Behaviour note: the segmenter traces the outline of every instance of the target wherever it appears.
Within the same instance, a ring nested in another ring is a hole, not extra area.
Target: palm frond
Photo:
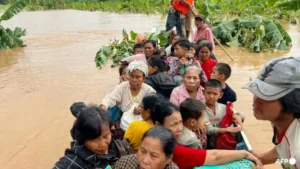
[[[19,0],[17,1],[8,8],[1,17],[0,20],[0,21],[12,19],[11,18],[18,13],[29,4],[29,0]]]
[[[289,11],[290,10],[296,11],[300,9],[300,1],[298,0],[288,0],[290,1],[283,2],[278,4],[277,7],[281,8],[281,9]]]

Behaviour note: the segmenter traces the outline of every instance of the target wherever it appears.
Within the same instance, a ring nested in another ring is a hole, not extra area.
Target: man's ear
[[[220,75],[220,79],[224,81],[226,80],[226,78],[224,74],[218,74]]]
[[[220,99],[223,97],[224,93],[222,91],[219,98]]]
[[[190,124],[193,128],[195,126],[196,122],[196,120],[194,119],[190,119]]]

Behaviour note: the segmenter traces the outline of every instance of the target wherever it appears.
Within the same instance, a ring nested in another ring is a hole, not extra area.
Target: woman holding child
[[[127,73],[129,80],[121,83],[109,94],[105,96],[100,105],[101,108],[110,112],[112,118],[112,122],[113,122],[119,119],[122,112],[126,112],[132,109],[134,114],[139,114],[138,108],[137,107],[141,102],[144,96],[151,93],[155,93],[155,90],[153,88],[143,82],[145,78],[148,74],[148,66],[144,63],[140,61],[134,61],[129,64],[129,65],[127,69]],[[117,105],[117,106],[121,112],[117,111],[113,111],[113,110],[108,108],[110,108],[111,108],[115,106]]]

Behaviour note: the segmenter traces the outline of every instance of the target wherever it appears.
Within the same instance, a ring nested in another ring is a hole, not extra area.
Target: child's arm
[[[205,121],[207,133],[207,135],[215,135],[229,133],[237,133],[241,131],[242,131],[242,127],[233,127],[223,128],[215,127],[212,125],[211,124],[207,118],[206,117]]]

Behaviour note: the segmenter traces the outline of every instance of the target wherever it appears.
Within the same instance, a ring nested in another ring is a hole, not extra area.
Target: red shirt
[[[180,145],[176,145],[174,150],[174,154],[172,160],[173,162],[177,164],[177,166],[181,169],[192,169],[195,167],[204,165],[204,164],[206,157],[206,150],[197,149],[189,148]]]
[[[206,61],[201,63],[201,66],[206,75],[208,80],[209,80],[212,72],[213,67],[217,64],[217,61],[214,60],[210,58],[209,57]]]

